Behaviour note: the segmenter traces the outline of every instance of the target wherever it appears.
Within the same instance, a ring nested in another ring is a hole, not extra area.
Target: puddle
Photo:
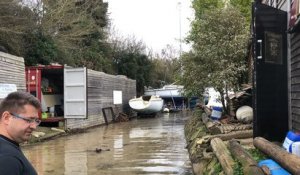
[[[39,175],[95,175],[124,175],[147,174],[147,175],[172,174],[189,175],[192,171],[189,162],[188,152],[185,148],[184,129],[184,124],[187,117],[180,113],[171,113],[169,114],[163,114],[154,118],[140,118],[132,120],[128,122],[112,124],[91,129],[89,132],[59,138],[36,145],[23,148],[25,154],[36,169]]]

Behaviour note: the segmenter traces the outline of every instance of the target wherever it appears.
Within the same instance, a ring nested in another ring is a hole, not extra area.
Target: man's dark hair
[[[20,92],[16,91],[18,92],[13,92],[9,94],[8,95],[6,98],[4,98],[0,105],[0,117],[2,116],[3,112],[8,111],[13,113],[17,113],[21,111],[19,110],[23,110],[24,106],[27,105],[31,105],[35,107],[37,109],[41,109],[41,105],[38,99],[29,93],[25,92]]]

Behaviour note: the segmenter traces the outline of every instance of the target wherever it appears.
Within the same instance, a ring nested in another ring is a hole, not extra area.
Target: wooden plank
[[[225,173],[225,174],[229,175],[233,175],[234,173],[233,166],[234,168],[234,160],[233,160],[229,151],[226,146],[222,140],[218,138],[213,138],[215,139],[212,139],[210,144],[211,144],[213,151],[222,167]]]

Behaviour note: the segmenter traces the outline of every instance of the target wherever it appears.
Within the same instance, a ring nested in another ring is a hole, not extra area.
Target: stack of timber
[[[289,153],[279,146],[261,137],[253,138],[252,124],[246,123],[242,123],[234,119],[234,116],[227,117],[216,121],[210,118],[211,110],[203,105],[198,105],[200,109],[191,120],[186,123],[185,130],[186,138],[188,143],[187,148],[189,152],[194,174],[223,174],[230,175],[234,174],[257,175],[261,175],[265,174],[270,175],[272,168],[269,169],[266,165],[259,167],[257,162],[266,159],[271,159],[280,165],[285,170],[292,174],[300,175],[300,157]],[[246,88],[246,92],[242,92],[231,98],[231,102],[235,103],[232,109],[236,109],[240,106],[247,105],[246,102],[251,95],[251,86]]]
[[[240,107],[246,105],[248,106],[252,106],[252,85],[248,84],[244,84],[243,87],[242,91],[236,92],[238,93],[231,94],[228,96],[230,109],[230,114],[231,116],[235,116],[235,111]]]
[[[185,133],[188,145],[187,146],[192,164],[193,170],[195,175],[206,174],[224,174],[228,175],[237,174],[254,175],[252,174],[263,175],[264,173],[261,168],[257,166],[257,163],[250,153],[255,149],[253,145],[253,136],[252,125],[233,122],[226,122],[225,124],[221,122],[212,120],[209,118],[210,110],[202,106],[186,124],[185,129]]]
[[[116,119],[116,122],[125,122],[129,121],[130,118],[129,117],[127,114],[121,112],[121,114],[120,112]]]
[[[237,122],[228,122],[223,123],[217,120],[212,120],[209,116],[211,113],[208,108],[204,106],[203,108],[205,112],[202,115],[202,121],[211,134],[225,134],[230,133],[235,131],[239,131],[252,130],[253,126],[252,124],[244,124]]]

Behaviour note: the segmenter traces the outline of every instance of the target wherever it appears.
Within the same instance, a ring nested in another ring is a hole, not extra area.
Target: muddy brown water
[[[111,124],[107,126],[102,126],[91,129],[84,133],[62,137],[35,145],[23,148],[24,153],[36,169],[39,175],[128,175],[145,174],[150,175],[171,174],[188,175],[192,173],[187,151],[185,148],[186,144],[184,137],[184,125],[190,114],[180,112],[180,113],[161,114],[154,118],[142,118],[134,119],[128,122]]]

